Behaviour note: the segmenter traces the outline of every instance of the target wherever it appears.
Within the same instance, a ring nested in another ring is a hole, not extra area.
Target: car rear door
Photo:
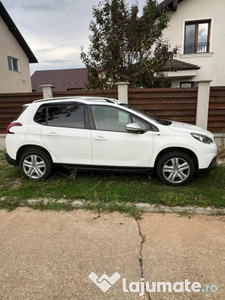
[[[55,158],[58,162],[67,164],[92,165],[91,137],[90,129],[89,129],[86,123],[86,105],[78,103],[69,103],[67,104],[55,104],[51,105],[46,108],[47,112],[47,123],[42,127],[41,134],[42,139],[45,146]]]

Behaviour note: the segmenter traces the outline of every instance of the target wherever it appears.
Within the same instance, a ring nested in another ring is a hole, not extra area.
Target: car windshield
[[[150,114],[144,112],[138,109],[137,109],[130,105],[123,103],[122,103],[119,105],[126,107],[135,112],[137,112],[143,116],[148,118],[150,121],[153,120],[158,124],[165,125],[169,125],[173,122],[165,120],[164,120],[157,118]]]

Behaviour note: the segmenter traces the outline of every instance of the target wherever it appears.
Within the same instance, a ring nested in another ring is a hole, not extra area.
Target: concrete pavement
[[[146,235],[146,241],[143,246],[142,256],[144,261],[143,270],[146,281],[167,282],[183,282],[186,278],[190,282],[200,282],[204,290],[209,292],[187,293],[172,293],[170,295],[163,293],[157,293],[151,294],[153,300],[182,299],[182,300],[189,299],[225,299],[225,216],[210,216],[200,215],[189,218],[173,214],[145,214],[143,220],[140,221],[142,235]],[[211,288],[213,292],[210,291],[209,285]]]
[[[197,215],[189,217],[181,217],[177,214],[164,214],[144,213],[141,220],[136,221],[131,217],[118,213],[96,215],[90,211],[76,210],[69,212],[37,211],[26,208],[19,208],[12,212],[0,211],[0,299],[5,300],[54,300],[60,300],[145,299],[167,299],[212,299],[223,300],[225,296],[225,217]],[[140,280],[144,277],[150,288],[154,288],[154,282],[171,282],[172,292],[151,292],[141,296],[144,285]],[[197,289],[198,285],[191,286],[193,282],[201,283],[201,292],[189,291],[192,287]],[[203,293],[202,289],[207,286],[208,292]],[[186,292],[181,292],[182,287],[186,288]]]

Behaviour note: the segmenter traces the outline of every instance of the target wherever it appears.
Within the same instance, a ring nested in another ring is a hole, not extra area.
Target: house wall
[[[7,26],[0,16],[0,93],[4,93],[27,92],[31,92],[31,83],[29,66],[29,62],[28,58],[23,50],[13,35],[9,30]],[[8,61],[7,56],[15,58],[19,60],[19,72],[9,70],[8,65]]]
[[[176,12],[171,12],[171,17],[170,26],[164,30],[164,36],[169,39],[169,41],[172,47],[176,45],[180,46],[180,53],[177,58],[178,59],[190,63],[195,64],[201,67],[198,71],[198,75],[191,79],[190,77],[183,77],[182,80],[174,78],[173,81],[173,87],[179,85],[181,81],[189,81],[212,80],[211,86],[225,86],[225,51],[224,53],[225,45],[225,7],[224,0],[185,0],[179,3],[178,8]],[[188,54],[184,54],[184,40],[185,22],[188,21],[204,20],[205,19],[211,19],[210,48],[210,53]]]

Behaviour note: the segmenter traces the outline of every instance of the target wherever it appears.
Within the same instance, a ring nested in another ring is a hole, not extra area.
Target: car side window
[[[61,105],[45,107],[40,107],[36,114],[34,118],[34,121],[38,123],[43,125],[60,127],[77,128],[83,128],[85,127],[84,116],[84,105],[71,104],[67,104],[65,105]]]
[[[143,131],[144,129],[144,131],[149,129],[149,124],[143,120],[138,117],[137,117],[133,115],[132,117],[133,121],[133,123],[137,123],[142,129]]]
[[[76,105],[70,104],[72,105],[65,105],[53,107],[49,107],[48,109],[48,113],[47,124],[49,126],[66,127],[73,128],[84,128],[84,106],[82,105]]]
[[[38,123],[42,125],[46,125],[46,114],[47,116],[46,111],[47,108],[45,107],[40,107],[36,113],[34,117],[34,121],[37,123]]]
[[[115,131],[122,132],[126,132],[126,125],[132,122],[131,116],[129,113],[114,107],[106,106],[91,106],[91,108],[95,124],[96,129],[99,130]]]

